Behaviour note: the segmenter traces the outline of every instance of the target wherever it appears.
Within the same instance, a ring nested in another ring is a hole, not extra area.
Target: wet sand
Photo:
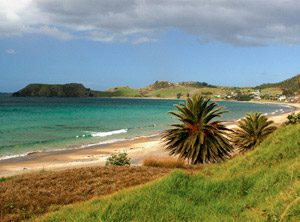
[[[21,157],[12,158],[0,161],[0,177],[6,177],[21,174],[45,170],[58,170],[79,167],[101,165],[105,165],[106,159],[113,153],[124,152],[128,153],[129,156],[133,165],[138,165],[142,164],[143,160],[148,157],[152,157],[159,158],[168,156],[168,153],[164,149],[160,136],[155,137],[142,137],[135,139],[109,144],[93,146],[86,148],[63,150],[59,151],[37,152]],[[296,109],[287,113],[278,114],[270,116],[269,118],[274,121],[277,126],[281,125],[287,120],[287,116],[292,112],[299,112],[300,108],[300,103],[295,103],[291,104],[287,103],[280,103],[282,104],[291,106]],[[231,128],[235,128],[235,122],[226,124]]]

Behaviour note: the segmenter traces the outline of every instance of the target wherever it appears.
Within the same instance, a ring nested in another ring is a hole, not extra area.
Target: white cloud
[[[6,48],[5,53],[10,54],[15,54],[16,53],[15,49],[7,49]]]
[[[74,38],[74,36],[66,31],[63,31],[55,27],[50,27],[46,25],[42,25],[44,26],[32,27],[28,27],[24,28],[24,32],[28,33],[32,33],[45,35],[62,40],[69,40]]]
[[[0,37],[8,37],[14,35],[22,35],[28,33],[42,34],[64,40],[75,38],[82,38],[109,43],[114,42],[129,42],[137,44],[155,41],[159,32],[173,28],[193,35],[203,42],[218,41],[238,45],[255,46],[276,43],[300,44],[300,0],[243,0],[239,1],[233,0],[115,0],[103,0],[99,1],[87,0],[0,0]]]

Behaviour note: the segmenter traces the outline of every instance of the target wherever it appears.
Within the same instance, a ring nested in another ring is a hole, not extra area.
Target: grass
[[[271,96],[275,96],[279,94],[282,94],[282,90],[279,88],[274,87],[271,87],[267,88],[261,89],[261,93],[263,94],[267,94]]]
[[[18,221],[30,218],[43,213],[57,209],[59,206],[90,199],[94,197],[98,197],[102,195],[106,195],[131,186],[142,184],[165,175],[170,171],[165,169],[146,167],[90,167],[54,172],[46,171],[34,174],[30,174],[2,180],[0,184],[0,221]]]
[[[152,90],[148,92],[147,92],[146,96],[153,97],[170,98],[176,98],[178,93],[180,93],[184,96],[185,96],[189,93],[190,93],[193,88],[191,87],[181,86],[177,86],[175,87],[164,88],[160,89]]]
[[[120,192],[114,195],[64,207],[58,211],[44,216],[36,221],[107,221],[228,221],[280,221],[278,220],[300,221],[300,202],[296,200],[300,195],[300,125],[281,128],[268,137],[256,150],[237,157],[225,163],[208,166],[195,175],[182,171],[177,171],[158,181],[136,188]]]
[[[113,88],[108,90],[108,92],[112,92],[113,96],[128,97],[141,97],[141,96],[140,92],[136,89],[131,88],[126,86],[127,87],[119,87]]]
[[[143,165],[145,166],[152,167],[169,168],[187,168],[187,166],[183,160],[171,158],[156,158],[150,157],[145,159],[144,158]]]
[[[253,88],[245,87],[240,88],[228,87],[203,87],[199,88],[190,86],[182,85],[175,85],[177,86],[172,86],[164,88],[157,89],[149,87],[139,89],[131,88],[126,86],[111,88],[105,91],[93,91],[95,96],[104,97],[147,97],[168,98],[172,98],[177,99],[177,94],[181,93],[181,99],[186,98],[188,93],[190,95],[196,94],[200,94],[211,97],[211,98],[215,98],[215,95],[222,95],[229,94],[238,90],[244,94],[248,94],[257,89]],[[267,94],[271,96],[275,96],[282,93],[282,90],[278,87],[267,87],[261,89],[262,94]]]
[[[153,97],[170,98],[177,98],[177,94],[180,93],[182,94],[182,98],[184,98],[188,95],[187,94],[193,95],[194,94],[201,94],[206,95],[208,94],[212,96],[216,94],[224,94],[225,92],[225,90],[224,89],[219,87],[217,88],[210,88],[208,87],[198,88],[186,86],[174,86],[172,87],[159,89],[153,90],[148,91],[145,95],[149,97]]]

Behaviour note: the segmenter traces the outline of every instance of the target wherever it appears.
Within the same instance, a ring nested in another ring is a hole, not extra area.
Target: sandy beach
[[[152,157],[159,158],[168,156],[168,153],[164,149],[159,135],[155,137],[142,137],[130,140],[108,144],[93,146],[85,148],[64,150],[58,151],[40,152],[32,153],[26,156],[13,158],[0,161],[0,177],[5,177],[32,172],[47,170],[58,170],[79,167],[101,165],[105,165],[106,160],[112,153],[127,152],[131,160],[133,165],[140,165],[145,158]],[[295,108],[293,111],[276,115],[271,115],[269,118],[275,122],[278,126],[285,122],[288,115],[292,112],[299,112],[300,108],[300,103],[281,103],[281,104],[290,106]],[[231,128],[235,127],[235,123],[231,123],[227,125]]]

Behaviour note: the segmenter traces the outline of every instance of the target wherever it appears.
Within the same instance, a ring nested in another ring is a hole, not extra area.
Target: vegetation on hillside
[[[287,95],[292,94],[300,90],[300,74],[297,75],[293,77],[278,83],[268,84],[263,84],[257,87],[262,89],[269,88],[279,88],[285,91]]]
[[[176,106],[178,110],[177,112],[169,112],[177,118],[180,122],[176,124],[171,124],[172,128],[167,130],[163,134],[163,138],[166,148],[170,153],[170,155],[179,155],[180,158],[187,159],[191,164],[218,162],[224,160],[230,157],[230,153],[233,149],[228,139],[228,133],[230,130],[224,126],[221,122],[214,119],[217,117],[221,117],[226,111],[221,107],[217,107],[217,104],[201,96],[194,96],[191,98],[187,98],[186,102]]]
[[[295,114],[297,113],[293,113],[289,115],[288,115],[287,119],[288,119],[286,123],[287,125],[292,124],[299,124],[300,122],[300,111],[299,113]]]
[[[254,148],[260,144],[267,136],[276,130],[276,127],[272,125],[273,121],[268,120],[268,118],[261,113],[250,113],[240,120],[239,120],[237,124],[238,128],[234,130],[234,131],[231,135],[232,141],[235,147],[239,149],[242,152],[253,149]]]
[[[81,84],[72,83],[70,84],[59,85],[41,84],[30,84],[16,93],[13,93],[13,96],[19,96],[46,97],[88,97],[93,95],[93,93],[90,89],[86,88]]]
[[[191,175],[182,171],[175,172],[163,179],[145,186],[121,192],[115,195],[65,207],[54,213],[45,216],[37,221],[78,221],[82,222],[91,221],[166,221],[277,221],[281,219],[289,221],[300,221],[300,204],[299,200],[300,192],[300,124],[281,128],[273,133],[253,151],[221,164],[211,165],[200,171],[195,175]]]
[[[109,96],[114,97],[142,97],[142,95],[139,90],[131,88],[127,86],[125,87],[116,87],[108,90],[105,92],[112,94]]]

